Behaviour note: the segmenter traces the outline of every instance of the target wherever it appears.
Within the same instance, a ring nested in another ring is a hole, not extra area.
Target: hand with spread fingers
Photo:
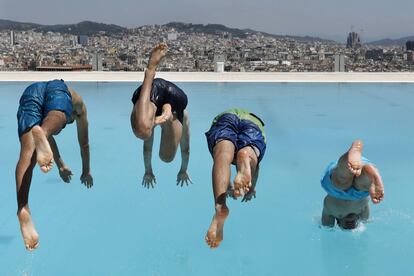
[[[82,174],[80,179],[83,185],[84,184],[87,188],[91,188],[93,185],[93,178],[89,171],[88,173],[84,173]]]
[[[179,184],[182,188],[184,184],[188,186],[189,184],[193,184],[193,183],[187,171],[179,171],[179,173],[177,175],[177,187]]]
[[[237,197],[234,196],[234,192],[233,187],[232,185],[229,185],[226,192],[226,197],[229,197],[235,200],[237,200]]]
[[[146,172],[143,177],[142,184],[145,187],[149,189],[150,188],[154,188],[155,183],[156,185],[156,180],[155,176],[152,171],[150,172]]]
[[[253,199],[254,198],[256,198],[256,191],[253,189],[251,190],[243,196],[242,202],[247,202]]]
[[[66,166],[62,166],[64,167],[59,168],[59,174],[62,179],[65,183],[70,183],[71,179],[71,178],[73,175],[73,174],[70,168]]]

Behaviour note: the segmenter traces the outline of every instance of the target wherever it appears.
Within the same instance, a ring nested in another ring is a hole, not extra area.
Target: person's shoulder
[[[71,95],[72,99],[72,102],[75,104],[83,103],[82,97],[72,88],[70,87],[68,87],[68,90]]]
[[[85,105],[82,98],[73,88],[69,87],[68,86],[68,91],[69,91],[72,97],[72,100],[73,108],[79,117],[85,110]]]

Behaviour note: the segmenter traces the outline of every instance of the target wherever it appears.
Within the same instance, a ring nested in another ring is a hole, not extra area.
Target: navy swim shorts
[[[156,116],[162,115],[162,109],[163,105],[169,103],[172,108],[172,112],[176,114],[179,121],[183,124],[184,111],[187,105],[188,101],[186,94],[179,87],[174,84],[161,78],[157,78],[153,80],[151,93],[150,96],[150,100],[157,106]],[[132,99],[133,104],[135,104],[139,97],[142,88],[142,84],[134,91]]]
[[[209,131],[205,133],[207,140],[209,150],[212,155],[213,151],[215,145],[222,140],[227,140],[232,142],[236,148],[236,152],[243,148],[247,146],[253,146],[259,150],[258,159],[259,163],[261,161],[265,153],[266,148],[266,144],[261,130],[256,124],[249,120],[241,119],[237,116],[235,114],[225,113],[217,119],[217,120],[211,127]]]

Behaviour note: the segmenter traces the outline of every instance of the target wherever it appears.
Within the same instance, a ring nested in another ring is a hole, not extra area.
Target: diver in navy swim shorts
[[[322,226],[335,227],[335,222],[343,229],[352,229],[356,228],[360,220],[365,221],[369,219],[369,202],[368,197],[370,196],[373,203],[377,204],[381,202],[384,196],[384,189],[382,179],[377,168],[367,159],[362,156],[362,142],[356,139],[348,151],[340,157],[337,162],[332,162],[327,168],[321,180],[321,185],[328,194],[324,200],[324,206],[322,214]]]
[[[161,60],[165,56],[167,49],[167,44],[158,44],[153,49],[148,64],[143,83],[134,93],[132,99],[134,106],[131,115],[131,123],[132,129],[136,137],[144,140],[143,148],[145,171],[142,182],[145,187],[153,187],[156,182],[151,163],[153,142],[154,135],[153,130],[158,125],[162,128],[159,155],[164,162],[171,162],[174,158],[180,144],[182,161],[180,170],[177,175],[177,185],[182,184],[180,185],[192,183],[187,171],[189,159],[189,153],[190,149],[189,144],[190,135],[189,128],[189,119],[188,112],[185,110],[187,105],[187,96],[181,89],[174,84],[161,78],[154,79],[157,67]]]
[[[37,163],[42,171],[47,174],[52,168],[53,159],[56,163],[62,180],[67,183],[71,180],[72,173],[69,167],[63,162],[53,135],[57,135],[66,125],[76,121],[83,168],[80,180],[88,188],[93,185],[93,179],[90,172],[89,155],[88,124],[86,107],[81,97],[74,91],[66,86],[63,80],[54,80],[52,81],[34,83],[27,87],[20,99],[20,103],[17,115],[18,123],[18,132],[21,146],[20,151],[20,156],[16,168],[16,184],[18,208],[17,214],[24,242],[27,249],[32,250],[37,248],[39,244],[39,237],[32,221],[28,201],[33,169]]]
[[[214,163],[212,172],[213,190],[215,202],[215,213],[205,238],[208,245],[212,248],[218,247],[223,238],[223,230],[224,224],[229,212],[226,202],[227,194],[234,198],[243,196],[242,201],[247,202],[256,196],[255,188],[259,173],[259,164],[265,154],[266,146],[266,140],[264,130],[264,123],[260,118],[246,110],[240,109],[230,109],[216,116],[210,129],[206,134],[207,141],[209,150],[213,158]],[[230,185],[231,170],[230,169],[231,164],[236,165],[237,173],[232,185]]]

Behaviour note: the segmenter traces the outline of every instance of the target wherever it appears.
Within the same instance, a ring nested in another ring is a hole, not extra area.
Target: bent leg
[[[374,204],[381,202],[384,196],[384,189],[381,176],[379,173],[378,169],[371,164],[368,164],[363,167],[362,172],[360,176],[355,178],[354,186],[359,190],[364,191],[369,191],[371,199]]]
[[[224,223],[229,213],[229,211],[226,205],[226,195],[227,189],[230,183],[230,179],[231,171],[230,166],[234,157],[235,147],[231,141],[223,140],[215,145],[213,152],[213,157],[214,161],[212,173],[213,185],[213,190],[215,202],[215,213],[205,238],[208,245],[212,248],[217,248],[223,239],[223,233]]]
[[[145,73],[144,79],[138,99],[135,104],[131,116],[131,122],[134,133],[138,138],[145,140],[151,137],[153,126],[154,128],[155,120],[156,108],[155,104],[150,101],[150,97],[152,88],[153,81],[155,76],[155,71],[157,66],[161,60],[165,55],[167,46],[164,44],[158,44],[153,48],[146,72]]]
[[[48,113],[44,119],[41,126],[34,126],[30,131],[33,137],[35,148],[37,155],[37,161],[42,171],[46,173],[51,170],[52,167],[53,153],[48,140],[49,137],[58,133],[62,130],[66,123],[66,115],[61,111],[53,110]]]
[[[359,139],[353,142],[353,143],[348,152],[342,155],[338,161],[337,167],[334,170],[332,174],[332,181],[336,187],[340,189],[345,190],[349,189],[353,184],[354,177],[359,176],[361,172],[363,164],[362,161],[362,143]]]
[[[150,101],[151,85],[148,89],[144,87],[145,81],[151,73],[146,72],[145,75],[144,83],[142,87],[140,95],[138,99],[133,108],[131,115],[131,126],[134,133],[137,138],[141,139],[146,140],[150,138],[155,124],[154,122],[155,120],[156,108],[155,104]],[[150,81],[146,81],[152,85],[152,81],[155,76],[152,76]]]
[[[183,127],[180,121],[176,119],[169,120],[161,125],[162,130],[161,134],[161,138],[159,154],[160,158],[165,162],[171,162],[174,158],[176,154],[178,146],[180,142],[182,135],[182,131]]]
[[[36,154],[33,138],[30,131],[21,136],[20,143],[21,141],[21,147],[19,160],[16,166],[16,170],[15,174],[16,180],[16,190],[18,207],[17,214],[23,239],[25,244],[26,249],[31,250],[36,249],[38,246],[39,237],[37,232],[31,219],[31,215],[28,203],[29,194],[33,169],[36,163]]]
[[[236,157],[237,165],[237,174],[234,180],[234,195],[237,197],[242,196],[247,193],[248,193],[251,188],[252,184],[252,175],[255,175],[258,162],[258,158],[255,152],[251,146],[247,146],[239,150]]]

